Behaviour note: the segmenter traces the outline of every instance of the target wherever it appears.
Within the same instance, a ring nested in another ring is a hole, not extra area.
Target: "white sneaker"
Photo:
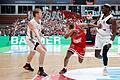
[[[108,74],[107,68],[106,66],[103,70],[103,76],[107,76]]]

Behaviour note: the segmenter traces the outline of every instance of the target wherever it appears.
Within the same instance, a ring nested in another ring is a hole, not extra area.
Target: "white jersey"
[[[110,14],[111,15],[109,15],[103,19],[104,14],[102,14],[97,23],[97,25],[101,26],[101,28],[96,28],[97,30],[97,34],[101,36],[102,37],[107,36],[111,36],[112,34],[111,29],[111,25],[106,23],[107,21],[108,20],[112,17],[114,16]]]
[[[30,22],[39,34],[41,33],[41,20],[39,20],[39,22],[40,24],[37,23],[33,17],[32,21],[31,19]],[[29,26],[27,29],[27,37],[30,39],[34,40],[36,42],[37,41],[38,42],[37,36],[36,36],[34,32],[29,29]]]

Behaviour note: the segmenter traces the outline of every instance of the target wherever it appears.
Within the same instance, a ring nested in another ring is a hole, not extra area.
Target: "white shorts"
[[[35,49],[36,48],[36,44],[37,44],[37,47],[39,45],[39,42],[38,41],[30,40],[28,37],[26,37],[26,41],[29,47],[30,51],[37,50]],[[42,48],[42,45],[41,48]],[[38,43],[38,44],[37,43]]]
[[[111,37],[109,36],[102,36],[97,33],[96,35],[95,42],[95,49],[102,49],[104,45],[108,44],[111,40]]]

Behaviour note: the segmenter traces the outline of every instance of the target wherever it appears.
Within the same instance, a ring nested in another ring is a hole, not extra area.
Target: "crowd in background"
[[[64,35],[66,32],[68,28],[67,27],[66,23],[68,23],[68,20],[69,22],[74,20],[71,19],[67,20],[69,19],[49,19],[43,18],[42,21],[41,25],[42,24],[41,32],[46,36],[57,35]],[[5,27],[1,27],[0,30],[0,35],[3,36],[9,36],[7,35],[14,36],[12,35],[17,36],[25,36],[26,34],[27,27],[28,19],[21,19],[23,20],[19,19],[18,20],[14,22],[14,23],[10,25]],[[117,30],[116,28],[117,32],[116,34],[120,36],[120,20],[117,20]],[[96,33],[96,32],[95,28],[90,28],[90,31],[91,35],[95,35]],[[83,19],[83,22],[86,22],[86,19]]]
[[[42,23],[42,31],[41,31],[45,36],[58,35],[64,35],[67,29],[65,22],[62,20],[49,20],[47,21],[43,20]]]
[[[57,35],[64,35],[67,29],[65,22],[66,21],[60,20],[61,21],[55,20],[51,20],[47,21],[43,20],[42,23],[42,28],[41,32],[46,36]],[[27,28],[25,24],[24,23],[17,26],[20,26],[16,28],[15,29],[16,25],[14,24],[12,24],[12,25],[0,28],[0,36],[7,36],[11,35],[14,36],[12,35],[17,36],[25,36],[26,34],[26,30]],[[116,34],[119,36],[120,36],[120,21],[117,21],[117,30],[116,28],[117,32]],[[91,28],[90,31],[91,35],[95,35],[96,33],[96,32],[95,28]]]
[[[12,24],[8,26],[2,27],[0,29],[0,35],[3,36],[25,36],[26,34],[26,22],[23,22],[26,20],[21,20],[19,19]]]
[[[42,24],[41,32],[46,36],[57,35],[64,35],[65,32],[67,28],[66,27],[63,21],[61,20],[62,21],[55,20],[51,20],[47,21],[43,20],[41,24]],[[0,29],[0,35],[2,36],[6,36],[10,35],[14,36],[12,35],[17,36],[25,36],[26,34],[27,27],[27,23],[23,20],[19,20],[19,23],[18,21],[16,25],[16,22],[9,26],[4,27]]]

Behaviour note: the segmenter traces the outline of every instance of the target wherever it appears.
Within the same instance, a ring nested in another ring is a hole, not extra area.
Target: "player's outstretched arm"
[[[79,26],[83,28],[94,27],[98,27],[98,25],[91,23],[79,23]]]
[[[88,23],[88,25],[87,23],[88,27],[99,27],[99,26],[93,23]]]
[[[70,32],[67,32],[64,36],[66,39],[70,37]]]

